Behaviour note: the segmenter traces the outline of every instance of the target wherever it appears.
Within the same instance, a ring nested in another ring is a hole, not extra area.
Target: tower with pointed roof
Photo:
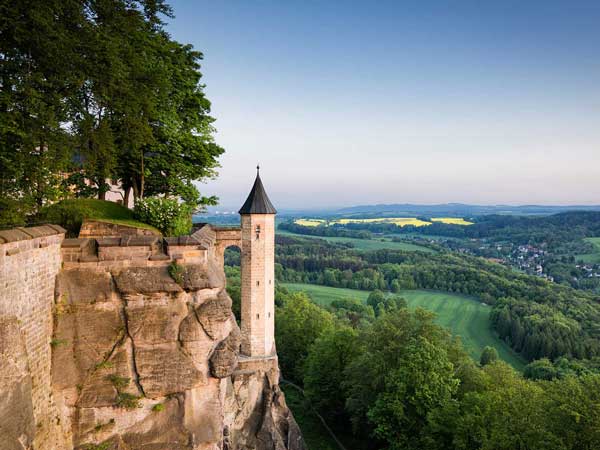
[[[257,165],[257,175],[250,194],[239,211],[241,218],[241,310],[242,353],[247,356],[269,356],[275,354],[274,328],[274,256],[275,234],[275,217],[276,211],[266,193],[259,174],[259,169]]]

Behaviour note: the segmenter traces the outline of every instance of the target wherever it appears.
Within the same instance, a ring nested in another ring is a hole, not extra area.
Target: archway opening
[[[232,310],[235,316],[238,326],[241,322],[241,250],[239,246],[235,245],[231,245],[226,248],[224,252],[224,267],[226,278],[226,285],[227,291],[232,300]]]

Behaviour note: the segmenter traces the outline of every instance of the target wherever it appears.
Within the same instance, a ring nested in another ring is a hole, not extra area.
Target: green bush
[[[73,237],[77,236],[81,227],[83,220],[92,213],[91,209],[86,205],[68,201],[61,201],[59,203],[43,208],[38,215],[38,220],[59,225],[66,229],[68,237]]]
[[[186,203],[180,203],[175,199],[159,197],[150,197],[137,200],[134,209],[135,218],[138,220],[156,227],[164,236],[177,236],[189,234],[192,226],[192,210]]]
[[[183,286],[184,280],[184,268],[175,261],[172,261],[168,267],[168,272],[171,277],[178,285]]]
[[[26,225],[26,213],[27,209],[23,202],[16,201],[8,198],[0,198],[0,228],[7,228]]]
[[[160,412],[164,410],[164,404],[160,403],[156,403],[152,408],[152,411],[155,412]]]

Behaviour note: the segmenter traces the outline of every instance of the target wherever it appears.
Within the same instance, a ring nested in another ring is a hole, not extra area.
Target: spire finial
[[[256,167],[257,171],[257,176],[259,174],[260,166],[258,163]]]

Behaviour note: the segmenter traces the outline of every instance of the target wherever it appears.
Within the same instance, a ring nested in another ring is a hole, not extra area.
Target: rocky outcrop
[[[240,331],[231,310],[231,300],[225,291],[223,271],[210,260],[208,264],[185,265],[177,282],[170,276],[166,266],[123,268],[113,270],[75,269],[63,270],[57,278],[54,314],[54,334],[52,342],[52,382],[54,397],[60,408],[62,421],[66,421],[72,432],[73,447],[77,449],[168,450],[251,450],[303,450],[304,446],[297,426],[279,389],[277,358],[245,358],[240,355]],[[11,387],[0,396],[0,415],[21,397],[27,398],[28,381],[26,368],[17,364],[0,368]],[[1,326],[6,341],[14,342],[11,352],[19,352],[18,336],[10,326]],[[33,426],[23,430],[24,448],[28,448]],[[21,408],[20,414],[29,415],[28,408]],[[0,426],[11,427],[9,422]]]
[[[35,427],[32,400],[32,382],[26,357],[25,348],[16,318],[5,317],[0,319],[0,365],[0,378],[2,386],[0,390],[0,436],[5,437],[2,445],[7,450],[18,450],[31,447],[34,439]]]

